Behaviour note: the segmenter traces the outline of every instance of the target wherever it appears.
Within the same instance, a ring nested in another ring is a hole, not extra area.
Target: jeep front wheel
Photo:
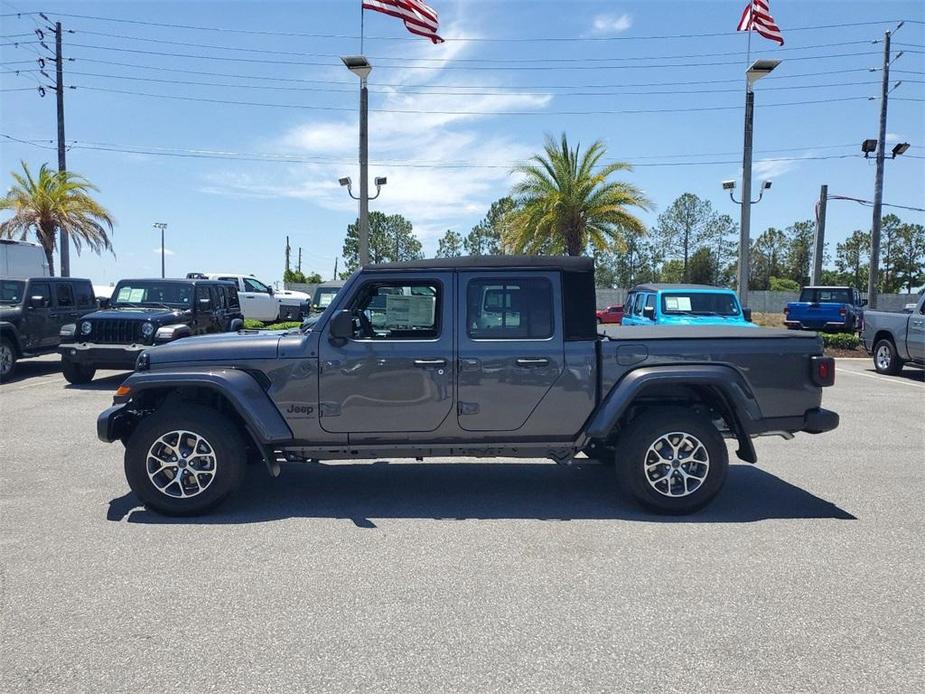
[[[16,351],[11,341],[5,337],[0,340],[0,380],[6,381],[12,374],[16,365]]]
[[[84,365],[65,359],[62,359],[62,371],[65,378],[69,383],[79,385],[90,383],[94,378],[96,370],[95,368]]]
[[[667,408],[663,410],[648,410],[635,419],[624,432],[618,445],[616,462],[619,470],[634,495],[644,505],[660,513],[683,514],[694,512],[709,503],[719,492],[726,478],[728,467],[728,454],[721,434],[706,416],[677,408]]]
[[[132,434],[126,446],[124,462],[125,475],[131,489],[148,508],[166,515],[179,516],[200,514],[218,505],[241,485],[246,463],[246,445],[236,425],[212,409],[180,402],[176,411],[158,411],[143,420]]]

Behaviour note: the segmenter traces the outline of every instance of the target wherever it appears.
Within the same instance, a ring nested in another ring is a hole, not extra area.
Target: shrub
[[[244,325],[245,329],[263,329],[265,324],[261,321],[253,319],[244,319]]]
[[[253,319],[245,319],[244,324],[245,329],[254,330],[283,330],[301,327],[301,322],[294,321],[266,324],[261,321]]]
[[[789,278],[779,278],[771,276],[770,279],[770,291],[799,292],[801,288],[799,283]]]
[[[856,350],[860,344],[860,339],[856,334],[850,333],[835,333],[833,334],[823,333],[822,336],[825,347],[836,349],[851,350]]]

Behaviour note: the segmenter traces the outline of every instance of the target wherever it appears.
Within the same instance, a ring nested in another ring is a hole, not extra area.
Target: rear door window
[[[227,306],[231,309],[238,310],[240,306],[238,295],[236,287],[228,286],[224,288],[227,294]]]
[[[554,334],[554,314],[552,285],[546,278],[524,278],[511,280],[487,279],[474,279],[468,283],[467,296],[467,332],[471,339],[547,339]]]
[[[75,305],[74,294],[70,283],[60,282],[56,284],[56,289],[55,293],[58,306],[64,308],[72,307]]]
[[[92,287],[89,283],[77,282],[72,285],[75,297],[75,302],[78,307],[87,307],[93,305],[93,294]]]
[[[210,285],[210,291],[214,309],[217,310],[226,308],[225,294],[220,286],[216,285]]]
[[[51,298],[50,287],[47,282],[35,282],[30,284],[28,290],[28,299],[35,297],[41,297],[43,305],[47,307],[50,305]]]

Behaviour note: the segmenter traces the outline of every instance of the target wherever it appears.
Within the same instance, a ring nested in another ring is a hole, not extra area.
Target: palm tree
[[[518,208],[507,243],[516,252],[579,255],[591,244],[595,249],[603,251],[620,243],[623,234],[643,235],[646,231],[643,222],[627,210],[632,207],[648,211],[653,205],[637,186],[622,181],[608,180],[615,172],[632,169],[628,163],[616,162],[597,167],[606,150],[601,141],[595,141],[585,153],[580,155],[580,146],[570,149],[564,132],[559,143],[547,135],[544,155],[535,155],[528,163],[513,169],[524,178],[514,186],[513,192],[517,200]]]
[[[53,253],[57,245],[56,231],[67,231],[78,255],[84,244],[98,254],[103,250],[113,250],[107,231],[113,232],[113,220],[109,212],[89,195],[98,189],[84,178],[72,172],[57,172],[50,169],[47,164],[42,164],[37,178],[33,176],[27,164],[22,162],[23,174],[12,172],[15,184],[0,201],[0,210],[11,210],[14,216],[0,223],[0,238],[19,238],[24,241],[31,231],[45,250],[50,275],[54,276]]]

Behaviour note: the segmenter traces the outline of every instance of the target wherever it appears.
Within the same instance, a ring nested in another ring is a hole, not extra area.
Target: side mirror
[[[351,311],[347,310],[342,310],[333,317],[330,324],[329,333],[329,338],[333,343],[341,345],[354,336],[354,317]]]
[[[48,303],[48,298],[40,295],[31,296],[28,301],[28,307],[32,309],[39,308],[43,308],[47,307]]]
[[[867,306],[868,305],[868,301],[867,299],[863,299],[861,302],[861,307]]]
[[[275,292],[272,286],[268,286],[268,292],[270,296],[273,296]]]
[[[97,300],[98,307],[101,309],[108,309],[110,306],[110,298],[100,297]]]
[[[752,309],[747,307],[743,307],[742,310],[743,318],[748,322],[752,322]]]
[[[655,320],[655,306],[645,306],[643,309],[643,317],[651,320]]]

